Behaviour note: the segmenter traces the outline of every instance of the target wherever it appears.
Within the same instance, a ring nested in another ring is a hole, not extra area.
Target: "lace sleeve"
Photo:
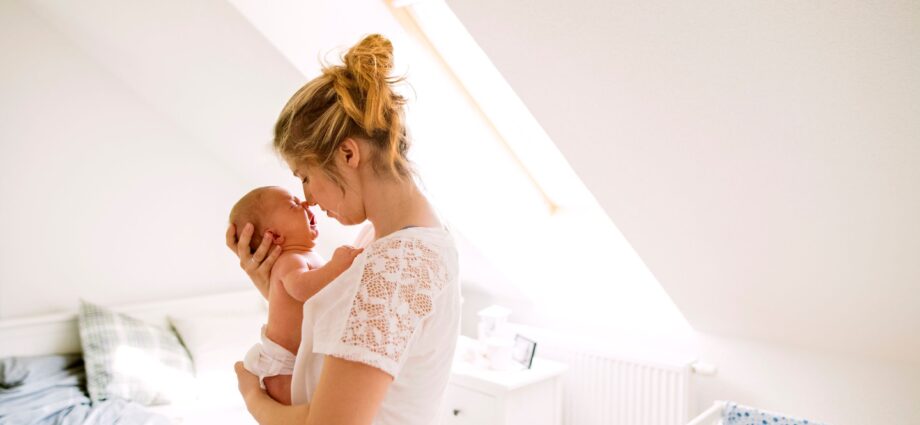
[[[353,361],[361,362],[378,368],[396,378],[414,336],[425,318],[432,314],[435,295],[442,289],[447,281],[447,272],[438,252],[421,240],[412,238],[394,238],[375,242],[367,248],[365,262],[361,271],[360,282],[342,331],[332,336],[338,339],[324,341],[316,347],[320,352]]]

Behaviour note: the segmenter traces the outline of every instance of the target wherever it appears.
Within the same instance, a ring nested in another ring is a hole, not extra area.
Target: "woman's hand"
[[[253,254],[249,247],[254,228],[250,222],[245,225],[237,241],[236,236],[236,230],[235,225],[231,223],[226,231],[226,245],[240,258],[240,266],[246,273],[263,296],[267,299],[269,290],[269,278],[271,269],[281,253],[281,246],[272,247],[275,238],[270,232],[266,232],[257,250]]]
[[[234,368],[238,378],[238,388],[245,401],[249,399],[253,393],[261,391],[259,383],[259,378],[245,369],[242,362],[235,362]]]
[[[242,362],[236,362],[234,368],[238,378],[238,388],[245,402],[248,411],[259,424],[285,424],[304,424],[308,422],[310,408],[308,404],[303,404],[292,406],[283,405],[274,400],[264,391],[260,387],[258,377],[245,369]]]

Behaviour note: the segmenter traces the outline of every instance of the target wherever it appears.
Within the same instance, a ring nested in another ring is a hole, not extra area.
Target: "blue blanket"
[[[790,417],[776,413],[737,404],[733,402],[729,402],[723,411],[723,423],[727,425],[823,425],[806,419],[801,419]]]
[[[91,425],[126,424],[162,425],[171,423],[166,417],[146,411],[144,407],[136,403],[118,399],[107,400],[93,405],[85,392],[85,374],[82,357],[78,355],[50,355],[31,357],[12,357],[0,359],[0,425],[68,425],[87,424]]]

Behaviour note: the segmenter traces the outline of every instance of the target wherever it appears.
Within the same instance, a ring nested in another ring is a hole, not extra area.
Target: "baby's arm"
[[[295,269],[288,271],[281,276],[281,281],[288,294],[300,302],[304,302],[328,284],[349,267],[350,267],[356,256],[362,252],[364,248],[355,248],[348,246],[343,246],[336,249],[331,260],[321,267],[312,270],[305,264]]]

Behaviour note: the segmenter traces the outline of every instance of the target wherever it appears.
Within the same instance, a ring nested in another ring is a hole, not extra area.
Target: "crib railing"
[[[686,424],[689,425],[713,425],[717,424],[721,425],[721,420],[724,407],[725,409],[726,401],[716,401],[713,405],[696,417]]]

